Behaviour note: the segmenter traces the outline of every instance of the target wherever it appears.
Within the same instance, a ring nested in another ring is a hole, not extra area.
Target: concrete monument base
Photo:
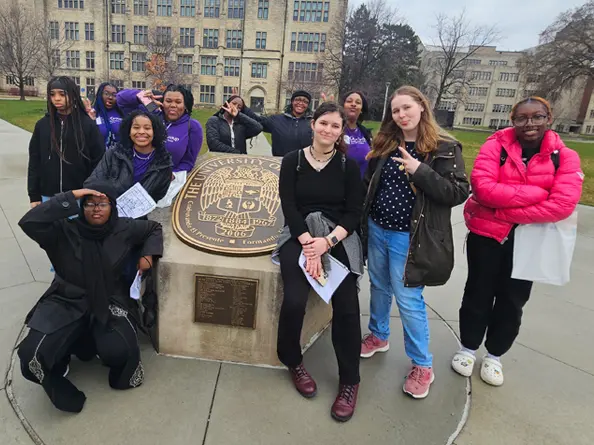
[[[207,253],[188,246],[180,241],[174,233],[171,224],[171,209],[157,209],[149,218],[162,223],[164,236],[164,256],[159,262],[157,274],[159,306],[158,327],[158,349],[161,354],[241,363],[264,366],[281,366],[276,351],[278,321],[283,294],[283,289],[280,268],[271,262],[270,254],[256,257],[231,257]],[[196,308],[196,274],[241,280],[257,280],[256,302],[254,309],[254,328],[195,322]],[[312,292],[309,298],[302,334],[301,344],[307,349],[328,325],[331,319],[331,308]]]

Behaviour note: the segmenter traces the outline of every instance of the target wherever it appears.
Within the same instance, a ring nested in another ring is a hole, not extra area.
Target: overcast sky
[[[587,0],[408,0],[386,0],[389,5],[397,7],[401,15],[420,37],[423,43],[430,44],[435,36],[434,24],[436,13],[457,14],[465,7],[468,19],[474,24],[481,25],[498,24],[502,37],[497,43],[498,49],[507,50],[521,50],[535,46],[538,42],[538,34],[556,18],[558,14],[568,9],[583,5]],[[362,0],[351,0],[348,4],[356,6],[365,2]]]

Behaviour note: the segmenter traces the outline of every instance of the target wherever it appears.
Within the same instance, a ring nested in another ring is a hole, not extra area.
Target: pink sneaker
[[[389,342],[386,340],[381,340],[372,334],[371,333],[364,336],[361,346],[361,351],[360,356],[363,358],[369,358],[373,356],[377,352],[387,352],[389,349]]]
[[[430,387],[433,382],[435,377],[432,368],[422,367],[414,365],[407,377],[403,389],[404,392],[416,399],[421,399],[427,397]]]

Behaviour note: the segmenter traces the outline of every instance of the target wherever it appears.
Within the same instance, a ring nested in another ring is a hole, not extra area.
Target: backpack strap
[[[346,155],[343,153],[341,153],[341,168],[343,173],[347,172],[346,171]]]
[[[300,171],[301,169],[301,165],[302,149],[299,149],[298,152],[298,159],[296,169],[296,171]]]
[[[555,173],[556,173],[559,167],[560,163],[560,153],[558,149],[555,149],[551,154],[550,158],[553,163],[555,169]],[[508,154],[504,147],[501,148],[500,161],[500,167],[504,165],[508,157]]]
[[[504,165],[508,157],[508,154],[504,147],[501,148],[500,159],[500,167]]]

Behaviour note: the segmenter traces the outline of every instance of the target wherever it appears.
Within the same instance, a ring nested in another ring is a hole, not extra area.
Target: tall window
[[[71,76],[71,78],[74,82],[78,88],[78,92],[80,92],[80,77],[76,76]]]
[[[511,113],[512,109],[512,105],[506,104],[494,104],[493,107],[492,111],[496,113]]]
[[[122,80],[112,79],[111,82],[119,89],[125,88],[124,87],[124,81]]]
[[[307,81],[321,81],[323,72],[323,63],[295,62],[289,62],[288,75],[288,80]]]
[[[58,0],[58,8],[71,9],[84,9],[84,0]]]
[[[233,76],[238,77],[240,74],[240,59],[238,58],[225,58],[224,61],[224,76]]]
[[[480,126],[482,122],[482,118],[464,117],[463,120],[463,124],[467,125]]]
[[[80,68],[80,51],[69,50],[67,51],[66,52],[66,67],[69,68]]]
[[[126,10],[125,1],[127,0],[111,0],[111,12],[115,14],[125,14],[125,8]]]
[[[156,29],[156,41],[157,45],[168,45],[171,43],[172,39],[172,32],[171,27],[159,27],[159,25]]]
[[[222,0],[205,0],[204,10],[204,14],[203,14],[205,18],[218,18],[220,14],[220,1]]]
[[[134,26],[134,44],[147,44],[148,42],[148,26]]]
[[[503,72],[499,74],[501,75],[500,76],[499,80],[502,81],[514,82],[518,82],[519,78],[519,73],[508,73]]]
[[[308,22],[329,22],[329,11],[330,1],[300,1],[294,0],[293,21]]]
[[[263,78],[263,79],[267,78],[267,68],[268,64],[266,63],[255,62],[253,63],[252,64],[252,68],[251,77],[254,78]]]
[[[217,48],[218,46],[219,29],[206,29],[205,27],[203,37],[203,47],[208,48]]]
[[[290,50],[300,52],[324,52],[326,43],[326,33],[308,33],[298,32],[300,33],[293,32],[291,36],[291,45]]]
[[[240,49],[242,45],[242,31],[240,30],[228,30],[227,33],[226,46],[227,48]]]
[[[85,40],[90,41],[91,41],[95,40],[95,36],[94,23],[85,23]]]
[[[216,75],[216,66],[217,60],[216,56],[202,56],[201,59],[201,75]]]
[[[125,33],[126,29],[125,25],[112,25],[111,28],[111,42],[116,43],[125,43],[126,41],[126,37]]]
[[[223,89],[223,94],[222,103],[227,102],[229,99],[233,94],[233,88],[235,87],[229,86],[224,86]]]
[[[61,65],[60,49],[55,49],[53,50],[52,51],[52,65],[55,67],[60,67]]]
[[[267,32],[257,32],[256,35],[256,40],[255,47],[258,49],[266,49],[267,37]]]
[[[86,51],[86,68],[89,69],[95,69],[95,52],[93,51]]]
[[[79,23],[77,22],[65,22],[65,39],[68,40],[79,40]]]
[[[516,91],[515,89],[511,89],[497,88],[496,91],[496,96],[501,97],[508,97],[512,98],[515,97],[516,93]]]
[[[466,59],[462,61],[462,65],[480,65],[481,63],[481,59]]]
[[[56,21],[53,21],[49,22],[49,29],[50,39],[55,40],[59,40],[59,23]]]
[[[156,0],[157,6],[157,15],[160,16],[172,16],[172,0]]]
[[[186,47],[190,48],[195,46],[195,28],[180,28],[180,46],[182,47]]]
[[[476,112],[484,112],[485,106],[485,104],[483,103],[467,103],[465,106],[465,111]]]
[[[134,0],[134,15],[146,16],[148,15],[149,5],[149,0]]]
[[[17,76],[13,75],[7,75],[6,78],[6,83],[10,85],[14,85],[18,87],[19,83]],[[23,77],[23,82],[25,86],[33,86],[35,85],[33,77]]]
[[[95,97],[96,93],[95,86],[95,79],[93,78],[86,78],[86,85],[87,97]]]
[[[200,102],[203,103],[214,104],[215,102],[215,86],[213,85],[200,85]]]
[[[132,88],[135,89],[140,89],[144,90],[147,88],[146,81],[132,81]]]
[[[240,18],[244,18],[245,0],[228,0],[228,18],[233,19]]]
[[[489,65],[494,66],[507,66],[508,64],[508,62],[504,60],[490,60],[489,63]]]
[[[192,68],[193,64],[193,56],[191,55],[178,55],[177,59],[178,67],[178,72],[182,74],[192,74],[193,72]],[[216,67],[216,57],[214,57],[215,61],[215,69]]]
[[[472,71],[471,74],[471,79],[474,80],[481,80],[490,81],[492,77],[492,73],[487,71]]]
[[[146,65],[145,67],[147,57],[146,53],[142,52],[134,52],[131,54],[132,70],[134,72],[145,72],[146,70]]]
[[[468,90],[469,95],[472,96],[487,96],[488,90],[488,88],[484,87],[470,87]]]
[[[196,6],[196,0],[180,0],[180,15],[183,17],[193,17],[195,16]]]
[[[269,1],[267,0],[259,0],[258,3],[258,19],[268,20],[269,6]]]
[[[124,52],[110,52],[109,55],[110,65],[110,69],[115,70],[123,70],[124,68]]]

